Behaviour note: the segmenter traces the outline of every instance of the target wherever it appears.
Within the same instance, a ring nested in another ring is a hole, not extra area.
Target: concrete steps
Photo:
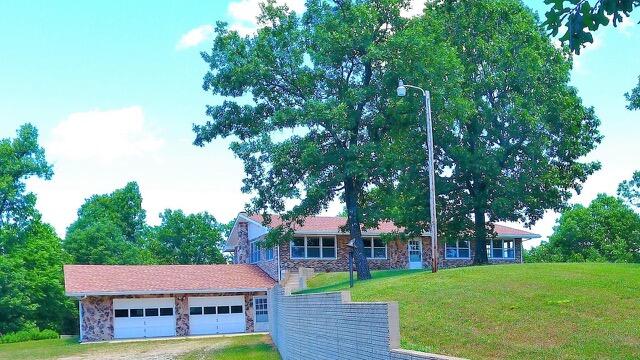
[[[296,271],[286,271],[283,278],[281,282],[281,286],[283,287],[285,295],[289,295],[293,292],[306,289],[307,287],[307,279],[311,278],[314,274],[314,269],[310,268],[300,268]]]

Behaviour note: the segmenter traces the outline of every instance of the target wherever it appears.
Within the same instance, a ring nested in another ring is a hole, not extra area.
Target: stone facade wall
[[[235,248],[234,263],[241,264],[251,264],[251,250],[248,232],[248,222],[240,222],[238,225],[238,244]],[[279,275],[277,257],[277,249],[274,249],[274,255],[272,260],[266,260],[266,250],[261,248],[260,251],[260,261],[254,263],[272,278],[277,281],[279,280]],[[264,238],[263,236],[260,240]]]
[[[113,328],[112,305],[112,298],[107,296],[93,296],[80,299],[80,305],[82,308],[82,316],[80,322],[82,337],[81,341],[99,341],[112,339],[114,330]]]
[[[317,272],[348,271],[348,254],[349,250],[347,244],[351,238],[347,235],[339,235],[337,238],[337,258],[329,260],[315,259],[290,259],[290,244],[280,244],[280,248],[281,266],[283,270],[294,271],[301,267],[312,268]],[[407,242],[397,240],[387,243],[387,259],[368,259],[370,269],[374,270],[395,269],[404,269],[408,267],[408,251]],[[454,267],[467,266],[472,264],[475,253],[474,249],[475,243],[471,242],[471,259],[445,259],[445,244],[440,242],[438,248],[439,258],[439,264],[441,268],[449,268]],[[421,237],[422,243],[422,259],[423,269],[431,268],[431,237]],[[489,263],[495,264],[506,263],[520,263],[522,254],[522,239],[515,239],[515,259],[489,259]]]
[[[176,336],[187,336],[190,334],[189,321],[189,314],[188,295],[176,295],[175,298],[176,329]]]
[[[290,243],[280,244],[280,253],[281,269],[289,271],[295,271],[300,267],[312,268],[317,272],[325,272],[348,271],[348,263],[349,249],[347,245],[350,240],[350,236],[346,235],[337,235],[337,250],[336,259],[291,259]],[[398,241],[392,241],[387,244],[387,259],[367,259],[371,270],[396,269],[400,269],[408,267],[408,259],[407,246],[406,242]],[[423,247],[423,263],[428,264],[431,260],[427,259],[427,254],[430,254],[430,237],[422,237]]]
[[[242,264],[249,263],[250,259],[249,254],[250,246],[249,248],[248,231],[248,222],[238,222],[238,244],[235,248],[235,258],[238,264]]]
[[[273,252],[273,258],[270,260],[266,260],[266,249],[260,248],[260,260],[254,264],[259,267],[273,279],[277,281],[279,280],[278,264],[277,259],[278,253],[278,249],[274,247]],[[265,236],[262,236],[259,241],[263,240]]]
[[[279,280],[278,255],[280,259],[280,271],[296,271],[300,268],[312,268],[317,272],[348,271],[348,259],[349,249],[347,245],[350,239],[349,235],[336,235],[337,245],[336,259],[291,259],[290,243],[285,243],[278,245],[278,251],[274,250],[274,259],[268,261],[262,260],[255,264],[275,280]],[[369,267],[373,270],[396,269],[403,269],[408,267],[408,253],[407,242],[397,240],[387,243],[387,259],[368,259]],[[250,263],[250,250],[247,223],[239,223],[238,233],[239,243],[236,249],[236,257],[239,263]],[[439,260],[439,267],[444,268],[465,266],[472,265],[475,254],[473,240],[471,246],[471,259],[445,259],[445,244],[440,242],[438,246]],[[515,259],[489,259],[489,263],[495,264],[506,263],[520,263],[522,255],[522,239],[515,239]],[[421,237],[422,243],[422,262],[425,269],[431,267],[431,242],[430,237]],[[261,259],[266,259],[265,250],[261,248]]]
[[[400,343],[398,304],[394,302],[386,303],[362,303],[350,302],[350,292],[284,296],[282,288],[278,286],[270,292],[270,325],[272,338],[280,353],[283,360],[305,359],[310,360],[332,360],[336,359],[363,360],[389,360],[452,359],[444,356],[404,350],[399,349]]]
[[[213,293],[191,294],[170,294],[148,295],[110,296],[87,297],[81,300],[81,304],[83,307],[83,316],[81,320],[83,335],[81,341],[86,342],[108,340],[112,340],[114,335],[113,322],[113,298],[152,298],[173,297],[175,301],[176,331],[176,336],[186,336],[190,335],[189,324],[189,297],[224,296],[244,296],[246,332],[254,332],[254,323],[253,296],[266,295],[266,292],[250,292],[248,293]]]
[[[471,247],[470,252],[471,254],[470,259],[445,259],[445,243],[440,244],[438,249],[440,262],[440,266],[443,268],[449,268],[456,267],[467,266],[472,264],[475,257],[475,241],[471,241],[470,245]],[[489,259],[489,264],[503,264],[522,263],[522,239],[514,239],[515,255],[515,259]]]

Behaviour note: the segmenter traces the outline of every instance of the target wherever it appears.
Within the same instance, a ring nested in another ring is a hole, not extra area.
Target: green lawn
[[[10,344],[0,344],[0,359],[4,360],[39,359],[52,359],[70,357],[88,359],[116,358],[121,359],[129,358],[134,359],[210,359],[223,360],[236,359],[259,360],[276,360],[280,358],[277,352],[270,342],[270,337],[263,335],[182,339],[155,341],[123,342],[90,344],[79,344],[76,339],[44,340]]]
[[[400,323],[403,348],[478,359],[510,358],[525,359],[585,359],[589,358],[612,359],[640,359],[640,264],[528,264],[498,265],[441,270],[436,274],[424,271],[382,271],[373,273],[374,279],[357,283],[352,290],[352,301],[397,301],[400,305]],[[348,288],[348,273],[323,273],[309,280],[310,292],[343,290]]]

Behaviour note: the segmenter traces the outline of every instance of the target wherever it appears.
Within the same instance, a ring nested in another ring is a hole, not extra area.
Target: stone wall
[[[82,308],[82,317],[80,320],[81,331],[82,337],[81,341],[96,341],[109,340],[113,338],[112,298],[107,296],[93,296],[80,299],[80,305]]]
[[[189,321],[189,313],[188,296],[184,294],[175,296],[175,303],[176,325],[176,336],[187,336],[190,334]]]
[[[336,359],[363,360],[408,360],[431,359],[454,359],[445,356],[404,350],[399,349],[400,342],[398,304],[394,302],[385,303],[381,302],[373,303],[351,302],[349,292],[284,296],[282,288],[276,286],[270,293],[270,325],[272,338],[284,360],[302,359],[313,360],[332,360]]]
[[[266,260],[266,249],[260,248],[260,260],[254,264],[259,267],[273,279],[277,281],[279,280],[278,265],[277,259],[278,253],[278,249],[274,247],[273,252],[273,258],[270,260]],[[262,236],[258,241],[264,240],[264,236]]]
[[[251,292],[247,293],[218,293],[184,294],[136,295],[122,296],[107,296],[87,297],[81,300],[81,305],[83,308],[83,314],[81,322],[83,337],[81,341],[86,342],[108,340],[112,340],[114,335],[113,322],[113,298],[152,298],[173,297],[175,301],[176,331],[176,336],[186,336],[190,335],[189,324],[189,297],[220,296],[244,296],[245,316],[246,332],[254,332],[254,322],[253,297],[259,295],[266,295],[266,292]]]
[[[248,232],[248,222],[238,222],[238,243],[235,248],[234,263],[239,264],[251,264],[251,250]],[[277,249],[274,248],[273,260],[266,260],[266,250],[261,248],[260,251],[260,261],[254,263],[272,278],[278,282],[279,279],[277,256]],[[263,236],[260,240],[264,238]]]
[[[471,265],[475,256],[475,241],[472,241],[470,245],[471,247],[470,252],[471,254],[470,259],[445,259],[445,243],[439,244],[438,250],[440,258],[440,263],[442,268],[448,268],[466,266]],[[514,239],[515,255],[514,259],[489,259],[489,264],[503,264],[522,263],[522,239]]]
[[[312,268],[317,272],[348,271],[348,259],[349,249],[347,245],[350,239],[350,235],[337,235],[337,250],[336,259],[291,259],[290,243],[281,243],[275,251],[273,260],[261,260],[255,264],[274,279],[279,281],[278,260],[279,255],[281,271],[296,271],[300,268]],[[368,259],[369,267],[373,270],[396,269],[403,269],[408,267],[408,257],[407,242],[397,240],[387,243],[387,259]],[[239,223],[238,237],[240,242],[236,248],[236,257],[239,263],[250,263],[250,249],[248,236],[247,223]],[[439,243],[438,248],[440,267],[447,268],[471,265],[475,255],[474,242],[471,242],[471,259],[445,259],[445,243]],[[431,267],[431,242],[430,237],[421,237],[422,243],[422,262],[425,269]],[[504,263],[520,263],[522,255],[522,239],[515,239],[515,259],[489,259],[489,263],[497,264]],[[261,248],[261,259],[266,259],[265,250]]]
[[[248,229],[248,222],[238,222],[238,243],[235,249],[235,258],[238,264],[244,264],[249,263],[250,259],[249,254],[250,246],[249,248]]]
[[[337,250],[336,259],[291,259],[290,243],[280,244],[280,258],[282,270],[295,271],[300,267],[312,268],[317,272],[325,272],[348,271],[348,263],[349,249],[347,245],[350,240],[349,235],[337,235]],[[407,244],[401,241],[392,241],[387,244],[387,259],[367,259],[371,270],[396,269],[406,268],[408,263]],[[423,237],[423,263],[430,266],[430,258],[426,258],[430,253],[430,237]]]

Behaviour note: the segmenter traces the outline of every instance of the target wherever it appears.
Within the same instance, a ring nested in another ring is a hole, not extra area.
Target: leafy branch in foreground
[[[546,14],[546,20],[543,24],[550,31],[552,36],[557,36],[561,28],[566,27],[566,30],[559,40],[564,43],[568,42],[569,47],[571,51],[579,55],[582,47],[587,43],[593,43],[593,36],[591,32],[596,31],[601,26],[607,26],[611,21],[616,28],[624,19],[623,15],[629,17],[631,12],[640,5],[640,0],[598,0],[594,1],[584,0],[545,0],[545,4],[553,4]],[[568,6],[564,4],[569,2]]]

